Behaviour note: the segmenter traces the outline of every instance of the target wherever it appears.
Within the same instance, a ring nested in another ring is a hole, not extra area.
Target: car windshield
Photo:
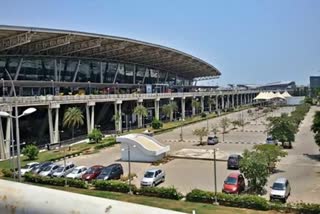
[[[277,190],[284,190],[285,188],[284,184],[282,183],[274,183],[272,187],[272,189]]]
[[[208,137],[208,140],[213,140],[213,137]]]
[[[80,169],[72,169],[74,170],[70,173],[73,174],[78,174],[80,171]]]
[[[144,176],[146,178],[152,178],[154,176],[154,172],[147,171]]]
[[[87,174],[91,174],[96,172],[97,168],[90,168],[87,170]]]
[[[268,136],[267,141],[272,141],[273,140],[270,136],[269,138]]]
[[[104,168],[101,172],[102,175],[108,175],[110,173],[111,169],[112,168]]]
[[[225,179],[225,184],[236,184],[237,183],[237,179],[233,177],[227,177],[226,181]]]
[[[58,172],[63,172],[64,171],[64,167],[60,167],[55,171]]]
[[[43,171],[50,171],[51,170],[53,166],[49,166],[45,167]]]

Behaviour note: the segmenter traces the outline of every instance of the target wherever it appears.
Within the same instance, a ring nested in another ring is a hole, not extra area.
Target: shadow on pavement
[[[320,161],[320,154],[308,154],[304,153],[303,155],[307,157],[312,160],[315,160]]]

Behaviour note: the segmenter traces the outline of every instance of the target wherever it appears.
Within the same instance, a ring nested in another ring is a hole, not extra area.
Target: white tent
[[[276,92],[278,93],[275,93],[272,99],[285,99],[285,97],[281,94],[279,93],[281,92]]]
[[[253,99],[256,100],[265,100],[265,92],[261,92]]]
[[[282,96],[285,98],[292,97],[287,91],[286,91],[282,93]]]

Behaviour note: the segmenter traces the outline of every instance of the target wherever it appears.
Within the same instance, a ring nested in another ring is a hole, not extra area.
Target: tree
[[[239,121],[238,120],[235,120],[231,121],[232,126],[233,124],[233,129],[236,129],[237,126],[239,126]]]
[[[319,132],[315,134],[314,138],[317,145],[320,146],[320,133]]]
[[[256,151],[261,153],[265,156],[268,163],[268,166],[271,167],[275,166],[276,163],[279,162],[281,157],[285,157],[288,153],[287,152],[282,150],[279,146],[270,144],[262,144],[260,145],[255,145],[254,147]]]
[[[212,125],[211,131],[213,132],[215,136],[216,136],[219,131],[219,129],[217,125]]]
[[[230,120],[226,117],[225,117],[221,119],[220,124],[221,129],[222,128],[223,140],[224,142],[224,135],[226,131],[226,130],[229,126],[230,124]]]
[[[138,128],[141,128],[142,126],[142,118],[147,116],[148,115],[148,111],[147,110],[143,105],[140,104],[138,105],[134,108],[134,112],[138,117]]]
[[[267,181],[269,175],[268,164],[266,157],[263,153],[252,151],[245,150],[243,154],[243,157],[240,162],[240,172],[244,174],[244,175],[248,181],[248,188],[250,192],[258,194],[262,194],[264,190],[264,186],[266,185]]]
[[[238,125],[242,128],[242,131],[244,131],[244,127],[246,124],[245,120],[243,120],[245,119],[241,117],[238,121]]]
[[[96,128],[94,128],[88,135],[89,140],[94,142],[97,143],[98,143],[102,140],[103,136],[102,132],[98,129]]]
[[[166,116],[166,117],[170,118],[170,121],[173,121],[173,113],[178,110],[178,106],[177,106],[176,102],[172,102],[168,104],[167,104],[162,107],[162,111]]]
[[[63,119],[63,127],[72,128],[72,139],[74,136],[74,128],[77,127],[77,128],[82,125],[84,124],[84,117],[82,111],[77,107],[70,107],[65,111]]]
[[[320,111],[316,111],[313,119],[313,125],[312,123],[311,130],[315,133],[319,133],[320,131]]]
[[[36,146],[31,144],[32,145],[28,145],[22,150],[22,154],[28,157],[29,160],[33,160],[37,159],[39,151],[39,150]]]
[[[203,137],[208,135],[208,131],[207,128],[203,127],[198,129],[193,130],[193,135],[195,135],[199,137],[200,141],[200,145],[204,145],[205,143],[202,141]]]
[[[313,103],[313,99],[310,97],[306,96],[304,100],[304,104],[305,103],[312,105]]]
[[[271,134],[274,139],[277,140],[282,143],[283,148],[284,147],[284,143],[287,142],[289,143],[289,148],[292,148],[292,143],[295,139],[295,136],[296,128],[294,124],[290,118],[286,114],[282,114],[281,117],[277,117],[269,118],[270,121],[268,130],[269,134]]]
[[[201,106],[200,102],[194,99],[193,99],[191,104],[193,108],[194,108],[196,112],[194,113],[198,112],[201,107]]]

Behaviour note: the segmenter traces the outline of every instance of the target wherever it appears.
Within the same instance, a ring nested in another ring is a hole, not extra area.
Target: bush
[[[137,177],[136,173],[130,173],[130,176],[128,177],[128,175],[121,175],[120,180],[124,182],[129,180],[129,177],[130,177],[131,181],[132,180],[136,177]]]
[[[28,145],[22,150],[22,154],[28,157],[29,160],[33,160],[37,159],[38,153],[39,153],[39,149],[34,145],[30,144],[32,145]]]
[[[88,134],[88,137],[91,142],[98,143],[102,140],[103,136],[102,132],[99,129],[95,128]]]
[[[315,214],[319,214],[320,212],[320,204],[304,203],[297,203],[299,204],[295,204],[295,208],[298,212],[299,213]]]
[[[268,210],[269,208],[269,204],[267,200],[261,197],[253,195],[233,195],[221,193],[217,193],[217,199],[220,205],[227,206],[238,207],[243,208],[247,208],[259,210]],[[186,199],[187,201],[196,202],[213,203],[214,201],[214,193],[197,189],[195,189],[186,195]]]
[[[59,186],[64,186],[65,184],[65,179],[63,178],[58,178],[44,177],[30,173],[26,173],[24,177],[27,182],[37,183],[50,185]],[[86,185],[85,181],[74,179],[67,179],[67,185],[71,187],[81,188],[86,189],[87,187],[87,183]]]
[[[176,188],[172,187],[143,187],[137,192],[141,195],[155,197],[165,198],[170,199],[179,200],[183,198],[183,195],[179,192],[178,192]]]
[[[118,143],[116,141],[114,138],[110,139],[112,138],[105,140],[108,142],[100,144],[99,144],[94,147],[94,149],[99,150],[105,148],[110,147]]]
[[[202,112],[201,115],[202,118],[204,118],[208,115],[204,112]]]
[[[93,183],[94,187],[99,190],[104,190],[116,192],[128,193],[129,191],[129,184],[120,181],[114,180],[106,180],[108,181],[100,180],[95,180]],[[137,192],[137,188],[135,185],[131,184],[131,190],[134,194],[135,193]]]
[[[162,128],[163,124],[160,120],[156,119],[153,119],[151,125],[153,129],[158,129]]]
[[[10,169],[2,169],[2,173],[4,177],[8,177],[12,178],[13,176],[13,171]]]

